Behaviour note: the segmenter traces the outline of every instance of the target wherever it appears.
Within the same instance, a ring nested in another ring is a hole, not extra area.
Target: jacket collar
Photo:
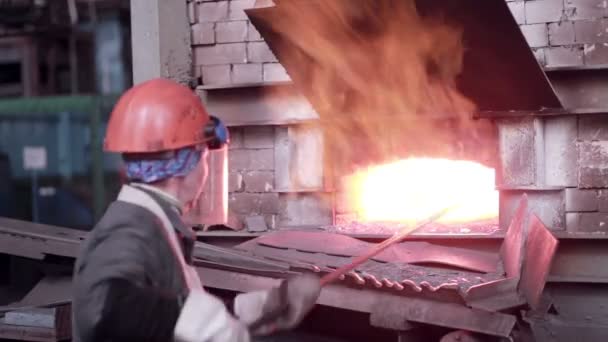
[[[181,214],[183,205],[177,198],[167,192],[162,190],[157,187],[150,185],[142,183],[131,183],[130,186],[154,193],[165,201],[175,209]]]

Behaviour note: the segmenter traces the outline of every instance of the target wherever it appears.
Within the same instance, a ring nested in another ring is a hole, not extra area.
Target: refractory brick
[[[563,45],[569,45],[574,44],[575,40],[575,34],[574,23],[571,21],[562,21],[564,22],[552,23],[548,23],[549,35],[549,41],[550,45],[554,46]]]
[[[249,61],[255,63],[260,63],[277,62],[276,58],[270,49],[266,42],[260,41],[262,42],[249,42],[247,45],[247,56]]]
[[[234,64],[241,63],[246,63],[247,60],[246,43],[230,43],[228,44],[218,44],[211,46],[200,46],[194,47],[194,53],[197,64],[204,65]]]
[[[228,178],[228,191],[231,192],[241,192],[243,189],[243,177],[241,173],[237,172],[230,172]]]
[[[281,64],[277,63],[267,63],[263,65],[263,80],[266,82],[274,82],[289,81],[290,78],[285,69]]]
[[[213,2],[204,2],[198,4],[198,22],[217,22],[228,18],[229,1],[215,1]]]
[[[247,64],[234,64],[232,68],[232,82],[236,84],[243,83],[257,83],[262,82],[262,64],[258,63],[251,63]]]
[[[274,170],[274,153],[273,149],[262,149],[256,150],[238,149],[234,149],[229,151],[229,170],[234,171],[238,171],[242,170],[251,171],[260,170],[258,171],[269,170]]]
[[[548,67],[580,66],[584,64],[584,47],[576,45],[574,46],[564,46],[552,47],[545,49],[545,55],[547,66]]]
[[[245,185],[245,191],[255,193],[272,192],[274,188],[274,171],[249,171],[244,173],[243,181]]]
[[[231,21],[227,22],[218,22],[215,27],[216,33],[216,39],[218,43],[224,43],[245,42],[247,38],[247,21]]]
[[[579,143],[579,188],[608,188],[608,141],[584,141]]]
[[[213,65],[209,66],[202,66],[202,74],[203,84],[208,85],[225,85],[230,83],[230,65]]]
[[[567,230],[571,232],[608,232],[608,213],[595,212],[593,213],[567,213]]]
[[[214,23],[198,23],[191,26],[191,34],[192,44],[196,46],[197,45],[208,45],[215,44],[215,36]]]
[[[586,65],[603,65],[608,64],[608,43],[597,43],[593,44],[586,44],[584,48],[584,57]]]
[[[576,43],[590,44],[597,43],[603,43],[608,42],[608,19],[599,19],[595,20],[579,20],[572,22],[574,23]]]
[[[514,18],[518,24],[525,24],[525,8],[524,1],[514,1],[508,3],[508,6]]]
[[[608,115],[591,115],[589,116],[580,116],[578,126],[578,138],[581,140],[591,141],[594,140],[608,140]]]
[[[543,24],[539,24],[521,25],[520,27],[527,41],[529,46],[533,48],[542,47],[548,46],[549,40],[547,25],[546,23],[541,23]]]
[[[565,191],[565,208],[566,212],[591,212],[598,211],[598,207],[599,201],[598,194],[596,190],[585,190],[574,188],[566,188]]]
[[[564,13],[564,5],[562,1],[548,0],[538,0],[534,1],[525,1],[525,15],[527,24],[543,23],[556,22],[560,21]]]
[[[247,9],[253,8],[255,4],[255,0],[231,0],[229,8],[229,19],[234,20],[247,19],[247,16],[244,10]]]
[[[273,148],[275,141],[275,130],[273,126],[253,126],[244,128],[244,147],[252,149],[269,148]]]
[[[503,187],[510,187],[525,186],[535,184],[535,165],[536,161],[535,146],[535,137],[534,120],[530,118],[510,120],[502,120],[498,121],[499,137],[499,145],[501,165],[502,169],[498,173],[502,177],[498,180],[498,184]]]

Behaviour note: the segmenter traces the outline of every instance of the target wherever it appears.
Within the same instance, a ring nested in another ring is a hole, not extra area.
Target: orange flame
[[[325,145],[324,154],[326,170],[334,173],[336,181],[360,167],[371,165],[382,165],[361,170],[348,177],[347,196],[362,219],[408,222],[426,217],[455,201],[460,206],[444,216],[439,222],[462,222],[497,217],[499,195],[494,189],[494,170],[472,162],[443,159],[408,159],[384,165],[387,161],[416,156],[475,160],[488,165],[496,165],[496,130],[489,121],[471,120],[476,105],[458,90],[458,77],[462,69],[466,47],[462,30],[440,16],[420,11],[415,0],[326,0],[292,1],[275,1],[274,14],[263,19],[275,39],[274,50],[296,85],[317,111]]]
[[[498,192],[495,188],[495,177],[494,170],[474,162],[457,160],[420,158],[411,158],[361,170],[346,178],[346,189],[351,208],[354,208],[359,219],[366,221],[399,222],[409,224],[415,223],[444,208],[455,205],[456,206],[437,221],[444,223],[459,223],[486,220],[498,217]]]

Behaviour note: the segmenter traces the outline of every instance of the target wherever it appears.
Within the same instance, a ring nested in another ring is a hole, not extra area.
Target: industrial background
[[[211,113],[226,121],[232,137],[228,154],[228,221],[202,226],[195,254],[204,284],[220,293],[248,291],[276,284],[277,279],[298,272],[326,272],[346,264],[366,246],[388,237],[391,229],[361,224],[342,184],[342,174],[328,163],[329,154],[318,110],[305,81],[310,64],[292,61],[288,52],[294,45],[267,23],[287,0],[130,0],[0,1],[0,210],[0,228],[0,267],[9,271],[0,276],[0,310],[6,320],[0,323],[0,338],[39,341],[69,340],[69,270],[80,243],[119,190],[122,180],[120,159],[100,151],[107,117],[118,96],[131,85],[155,77],[171,78],[194,89]],[[302,329],[330,338],[417,341],[431,325],[433,337],[471,331],[478,340],[565,341],[602,341],[608,339],[608,235],[608,6],[604,0],[542,0],[520,1],[488,0],[428,1],[424,11],[444,13],[464,26],[465,41],[472,45],[465,55],[463,92],[479,105],[474,119],[491,124],[497,131],[484,148],[495,152],[495,159],[486,162],[496,170],[499,204],[497,221],[472,229],[438,227],[414,233],[402,246],[376,258],[322,292],[320,307]],[[53,309],[29,314],[51,320],[43,325],[10,323],[10,311],[35,306]],[[44,146],[48,161],[43,169],[31,170],[24,168],[24,147]],[[195,227],[204,221],[202,210],[188,219]],[[337,312],[345,317],[341,323],[326,323]],[[462,153],[476,159],[475,149]],[[459,340],[453,334],[441,341]]]

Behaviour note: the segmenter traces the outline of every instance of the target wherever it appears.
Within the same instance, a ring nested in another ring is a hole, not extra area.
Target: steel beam
[[[189,21],[187,15],[187,3],[183,1],[149,0],[131,0],[131,21],[133,68],[133,83],[137,84],[150,79],[160,77],[171,79],[188,86],[192,77],[192,57]]]
[[[472,309],[458,304],[440,302],[395,295],[378,291],[351,288],[335,285],[327,285],[322,291],[317,304],[364,313],[371,313],[377,310],[379,304],[394,313],[391,317],[391,322],[386,322],[387,325],[393,325],[395,319],[419,323],[424,323],[439,326],[476,332],[495,336],[508,337],[516,322],[516,317],[511,315]],[[220,270],[197,267],[204,286],[239,292],[246,292],[266,289],[279,285],[280,280],[266,277],[238,274]],[[376,321],[376,325],[383,324]]]

